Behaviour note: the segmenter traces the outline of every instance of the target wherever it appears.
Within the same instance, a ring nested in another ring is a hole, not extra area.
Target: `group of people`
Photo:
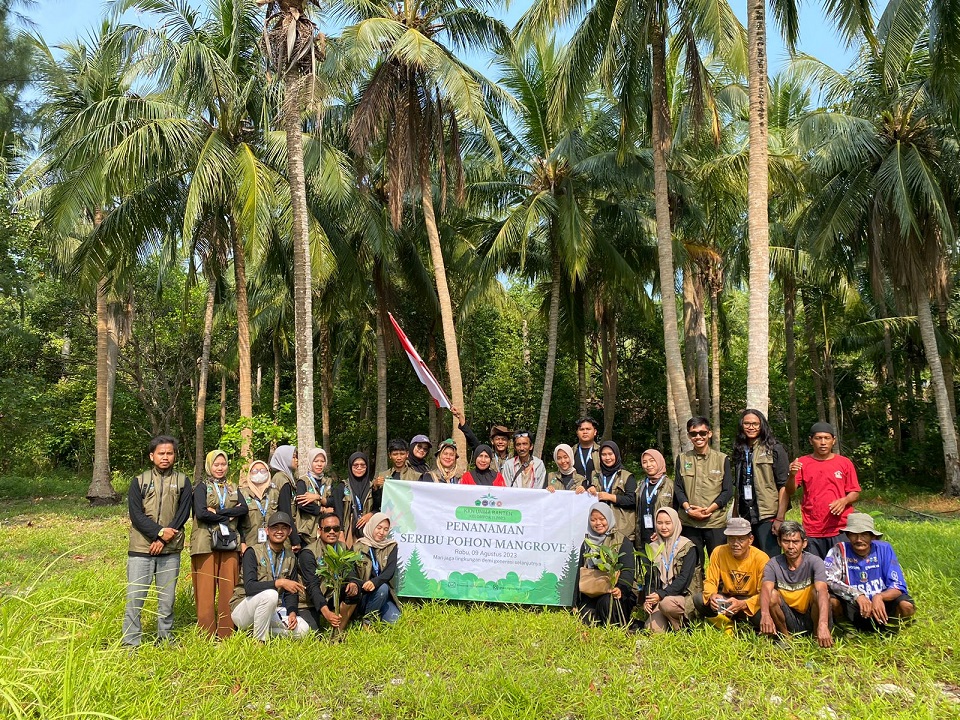
[[[712,427],[705,417],[692,417],[685,426],[693,448],[676,458],[674,480],[669,479],[665,457],[652,447],[641,454],[642,479],[626,469],[616,441],[597,442],[599,427],[591,417],[576,422],[577,445],[560,444],[553,450],[554,471],[533,455],[531,433],[494,425],[489,444],[480,441],[457,408],[451,409],[471,448],[471,465],[463,466],[454,440],[441,441],[436,449],[426,435],[388,443],[389,466],[376,474],[364,452],[350,455],[343,480],[330,470],[325,450],[310,448],[302,474],[296,447],[278,446],[269,462],[253,461],[239,485],[229,481],[227,455],[219,449],[207,453],[204,479],[194,485],[173,467],[178,443],[166,435],[153,439],[148,450],[152,467],[133,480],[128,493],[131,523],[123,643],[134,646],[141,642],[140,613],[150,584],[158,586],[158,639],[168,639],[172,625],[174,596],[186,524],[193,515],[190,550],[198,626],[218,639],[248,627],[260,641],[279,635],[299,636],[329,627],[341,632],[353,617],[395,622],[401,614],[396,592],[397,544],[390,539],[391,520],[379,510],[385,479],[587,493],[593,497],[581,554],[575,603],[584,621],[635,624],[634,609],[642,605],[651,633],[681,628],[699,616],[728,631],[741,619],[766,635],[813,634],[821,645],[830,646],[832,620],[848,620],[861,630],[891,627],[891,619],[911,617],[915,609],[894,551],[876,530],[871,516],[853,511],[860,489],[852,461],[833,452],[836,431],[827,423],[815,423],[810,432],[811,454],[791,462],[760,411],[743,411],[731,457],[711,447]],[[353,550],[359,560],[339,591],[323,571],[329,551]],[[800,488],[802,524],[784,520],[792,496]],[[615,574],[604,564],[611,556],[617,560]]]

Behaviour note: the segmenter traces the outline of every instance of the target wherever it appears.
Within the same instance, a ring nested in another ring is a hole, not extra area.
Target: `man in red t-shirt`
[[[859,497],[860,490],[856,470],[850,459],[832,452],[837,438],[832,424],[818,421],[811,428],[809,438],[814,453],[793,461],[789,467],[794,476],[795,487],[803,489],[801,504],[802,523],[809,539],[808,551],[823,559],[836,543],[847,541],[842,531],[847,516],[854,511],[853,504]]]

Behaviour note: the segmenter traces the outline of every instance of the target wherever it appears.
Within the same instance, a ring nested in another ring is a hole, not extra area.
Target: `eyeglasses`
[[[514,439],[523,438],[529,438],[531,433],[527,432],[519,432],[514,434]]]
[[[340,532],[342,528],[338,525],[339,526],[325,526],[321,527],[321,532],[326,533],[336,532]]]
[[[697,431],[689,431],[688,436],[692,438],[701,437],[707,437],[711,431],[707,430],[701,430]]]
[[[760,423],[758,422],[743,422],[742,425],[744,428],[748,428],[755,429],[760,427]]]

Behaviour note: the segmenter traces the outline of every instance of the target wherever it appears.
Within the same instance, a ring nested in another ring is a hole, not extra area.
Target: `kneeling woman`
[[[617,546],[613,511],[608,504],[600,502],[591,505],[585,540],[581,548],[578,577],[576,604],[582,620],[593,624],[602,623],[629,624],[635,603],[633,586],[635,577],[635,564],[632,540],[625,539]],[[607,574],[599,569],[595,549],[600,546],[619,549],[619,563],[622,567],[612,589]]]
[[[363,559],[357,569],[361,595],[359,611],[362,617],[375,615],[387,623],[395,623],[400,617],[399,602],[392,586],[397,568],[398,551],[396,542],[389,539],[391,522],[385,513],[376,513],[364,527],[362,538],[357,541],[354,550],[363,554]]]
[[[662,508],[656,512],[655,523],[657,538],[653,543],[655,554],[655,573],[651,589],[644,603],[644,609],[649,615],[645,627],[653,633],[664,633],[668,628],[679,629],[693,612],[692,594],[698,570],[697,555],[694,544],[688,539],[680,535],[681,525],[677,512],[671,508]]]

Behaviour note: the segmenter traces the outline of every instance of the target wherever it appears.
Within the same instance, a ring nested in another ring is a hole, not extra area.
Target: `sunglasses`
[[[338,526],[325,526],[321,527],[321,532],[325,533],[336,532],[340,532],[342,528],[339,524]]]
[[[707,430],[701,430],[697,431],[689,431],[688,436],[692,438],[701,437],[707,437],[711,431]]]
[[[523,438],[528,438],[530,437],[530,433],[526,432],[521,432],[523,433],[517,433],[513,435],[514,439]]]

